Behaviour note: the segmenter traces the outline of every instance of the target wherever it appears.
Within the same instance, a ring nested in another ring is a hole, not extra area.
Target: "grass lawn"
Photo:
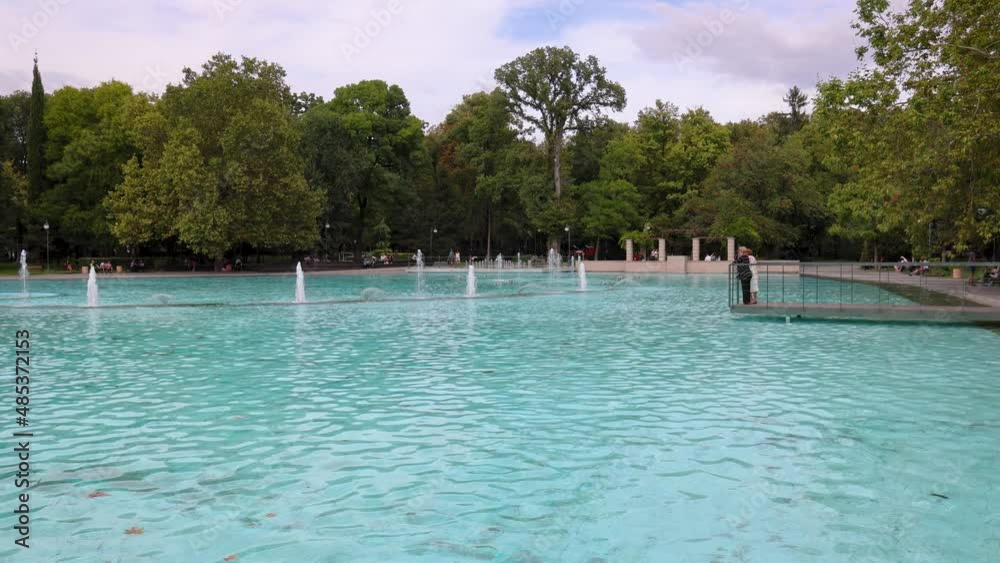
[[[4,263],[0,265],[0,276],[18,276],[19,266],[17,263]],[[62,269],[54,269],[48,272],[44,272],[43,269],[36,266],[29,265],[29,271],[30,275],[53,274],[70,274]]]

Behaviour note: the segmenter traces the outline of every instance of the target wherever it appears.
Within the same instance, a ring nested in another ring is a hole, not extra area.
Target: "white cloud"
[[[399,9],[391,15],[390,0],[319,2],[289,2],[285,0],[181,0],[137,3],[120,0],[45,0],[61,7],[30,39],[22,35],[22,23],[42,10],[37,2],[0,5],[0,54],[0,92],[30,87],[32,53],[38,48],[45,85],[50,91],[67,83],[86,87],[114,77],[130,83],[138,89],[160,91],[166,83],[179,81],[183,66],[198,67],[216,51],[259,57],[284,65],[292,89],[314,92],[329,99],[336,86],[375,77],[403,86],[417,115],[429,122],[439,121],[466,93],[491,87],[494,68],[544,43],[538,40],[509,39],[498,33],[513,10],[546,0],[399,0]],[[793,4],[781,15],[750,4],[691,64],[679,68],[673,56],[703,29],[705,19],[719,12],[717,5],[697,3],[674,7],[642,0],[632,8],[650,10],[648,19],[594,19],[570,15],[561,27],[561,36],[546,38],[544,44],[568,44],[583,54],[596,54],[628,92],[629,106],[620,118],[630,119],[659,97],[685,107],[704,106],[721,120],[755,117],[781,107],[781,95],[793,82],[810,87],[819,76],[848,71],[853,50],[848,0],[827,4],[814,0]],[[9,45],[11,34],[25,40],[16,50]],[[354,47],[351,56],[345,56],[345,46]]]

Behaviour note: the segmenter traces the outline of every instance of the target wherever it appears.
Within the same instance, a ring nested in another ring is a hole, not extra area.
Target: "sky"
[[[403,87],[415,115],[430,123],[439,123],[464,94],[494,88],[493,69],[541,45],[569,46],[582,55],[596,55],[612,79],[625,86],[629,105],[615,118],[632,122],[640,110],[661,98],[685,109],[704,106],[719,121],[733,121],[783,110],[782,95],[794,84],[811,93],[818,80],[845,75],[857,67],[854,51],[859,42],[851,28],[854,0],[738,0],[685,2],[677,0],[189,0],[0,0],[0,93],[30,88],[32,61],[36,49],[46,91],[64,86],[91,87],[114,77],[146,92],[162,92],[166,84],[179,82],[183,67],[197,68],[216,52],[261,58],[283,65],[293,91],[309,91],[330,100],[336,87],[374,77]]]

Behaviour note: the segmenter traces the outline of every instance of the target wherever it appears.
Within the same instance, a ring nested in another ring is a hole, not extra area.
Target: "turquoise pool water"
[[[354,301],[368,288],[379,288],[382,300],[297,306],[247,305],[292,300],[293,277],[103,280],[103,304],[159,303],[151,295],[170,294],[172,303],[233,303],[246,305],[86,309],[50,307],[82,304],[83,281],[32,282],[32,290],[56,296],[0,305],[0,330],[32,330],[32,546],[29,556],[5,541],[0,556],[25,561],[219,561],[236,554],[236,561],[682,561],[686,562],[989,561],[1000,553],[1000,425],[999,334],[970,326],[765,321],[733,318],[726,309],[726,278],[707,276],[629,278],[590,275],[591,293],[573,292],[573,277],[523,274],[519,283],[499,283],[481,272],[480,294],[504,298],[449,299],[465,292],[462,274],[427,274],[420,288],[414,275],[306,277],[308,298]],[[12,535],[13,486],[3,490],[0,526]]]

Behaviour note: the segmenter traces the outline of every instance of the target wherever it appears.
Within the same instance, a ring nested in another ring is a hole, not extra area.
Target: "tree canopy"
[[[372,250],[459,249],[467,256],[543,252],[570,226],[575,244],[596,246],[601,256],[621,256],[615,241],[634,236],[641,247],[662,236],[735,236],[765,257],[873,258],[899,252],[947,258],[968,251],[991,252],[1000,234],[1000,20],[993,3],[983,0],[892,4],[883,0],[858,0],[855,28],[861,42],[857,71],[823,80],[815,86],[785,84],[766,115],[722,124],[703,106],[681,108],[665,99],[655,100],[627,124],[609,115],[625,108],[625,92],[594,56],[582,56],[567,47],[539,47],[498,68],[494,91],[455,94],[457,103],[440,123],[427,124],[414,115],[402,87],[375,79],[337,87],[325,95],[290,90],[282,66],[260,59],[215,55],[158,96],[138,93],[114,80],[89,88],[64,87],[46,95],[37,63],[30,90],[0,95],[0,231],[10,257],[15,246],[38,246],[44,221],[49,221],[56,251],[66,254],[146,252],[221,257],[234,252],[353,252],[356,261]]]
[[[272,63],[244,58],[240,63],[220,53],[204,65],[201,74],[186,68],[183,84],[170,86],[155,106],[139,110],[134,124],[141,155],[133,156],[124,167],[124,180],[105,200],[113,215],[112,231],[123,244],[138,245],[174,237],[193,251],[218,259],[239,243],[262,247],[309,248],[319,235],[316,226],[321,210],[321,195],[306,182],[303,164],[298,154],[299,134],[292,117],[292,99],[284,82],[284,70]]]
[[[583,58],[569,48],[544,47],[537,49],[498,68],[493,75],[510,102],[512,111],[520,118],[537,128],[544,136],[551,160],[551,168],[556,198],[562,193],[562,151],[566,133],[578,130],[590,120],[597,118],[607,109],[621,111],[626,105],[625,90],[621,85],[608,79],[606,70],[594,55]]]

